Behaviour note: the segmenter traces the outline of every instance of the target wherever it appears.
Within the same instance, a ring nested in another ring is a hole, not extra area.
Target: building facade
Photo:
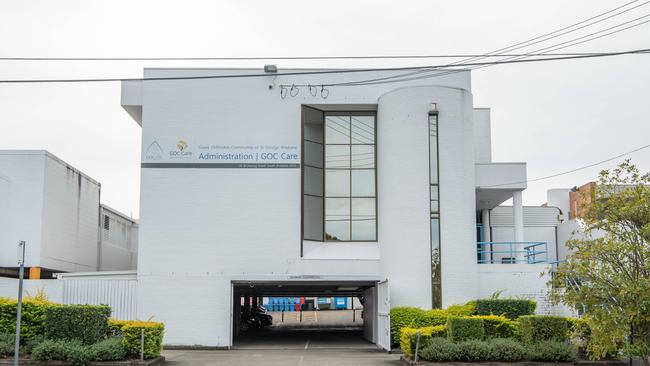
[[[25,265],[30,279],[51,279],[55,272],[80,272],[95,271],[107,268],[124,270],[135,269],[133,257],[137,246],[137,226],[134,221],[113,210],[100,205],[101,184],[45,150],[0,150],[0,274],[16,278],[18,269],[18,241],[26,241]],[[119,218],[126,223],[123,229],[129,237],[129,247],[118,254],[114,249],[116,244],[110,240],[104,240],[101,231],[100,212]]]
[[[357,296],[363,299],[365,336],[383,347],[389,347],[387,321],[390,306],[444,307],[482,297],[511,285],[513,296],[545,288],[545,279],[538,279],[547,261],[529,260],[541,251],[538,247],[526,248],[521,193],[526,187],[526,163],[493,163],[491,157],[490,110],[473,107],[469,71],[457,72],[435,78],[343,87],[336,85],[354,80],[392,80],[400,74],[394,71],[367,71],[350,74],[321,70],[288,70],[267,74],[255,69],[145,69],[145,80],[122,83],[122,106],[142,127],[141,213],[138,264],[138,314],[143,320],[152,316],[166,324],[165,344],[230,347],[237,332],[240,296]],[[508,263],[480,261],[496,249],[477,244],[477,219],[510,198],[514,198],[512,256]],[[513,278],[528,279],[515,289]]]

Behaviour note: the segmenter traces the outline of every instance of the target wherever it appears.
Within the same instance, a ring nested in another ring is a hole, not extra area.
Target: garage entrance
[[[388,308],[387,283],[351,281],[243,281],[233,283],[233,296],[232,327],[233,347],[240,349],[301,349],[360,348],[375,349],[379,346],[387,349],[390,342],[386,342],[379,324],[385,324],[386,311],[380,314],[380,307]],[[383,302],[378,301],[379,292],[385,293]],[[387,287],[383,292],[381,287]]]

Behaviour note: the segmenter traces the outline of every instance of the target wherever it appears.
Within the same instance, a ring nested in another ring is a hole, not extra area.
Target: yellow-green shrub
[[[516,338],[518,331],[518,322],[511,320],[504,316],[496,315],[473,315],[472,318],[482,319],[484,326],[484,333],[486,338]]]
[[[25,344],[35,336],[44,334],[45,330],[45,314],[47,309],[60,305],[49,301],[45,298],[40,296],[32,298],[28,297],[24,299],[21,312],[21,344]],[[15,329],[17,306],[17,300],[0,296],[0,333],[11,334],[15,334]]]
[[[446,325],[439,325],[420,328],[402,328],[400,334],[400,347],[402,351],[407,357],[411,358],[413,357],[416,344],[416,339],[418,331],[420,332],[420,336],[421,344],[426,343],[424,339],[429,339],[433,337],[444,337],[446,334]]]
[[[132,356],[139,356],[140,352],[141,330],[144,330],[144,357],[148,359],[159,357],[162,350],[162,344],[164,332],[164,323],[145,321],[124,321],[111,319],[108,326],[110,335],[122,336],[122,342],[126,350]]]
[[[391,340],[394,346],[398,345],[401,335],[401,329],[406,327],[411,328],[419,328],[443,325],[447,324],[447,319],[451,316],[461,317],[475,314],[476,302],[471,301],[463,305],[452,305],[445,309],[434,309],[428,310],[412,307],[398,307],[391,309]]]

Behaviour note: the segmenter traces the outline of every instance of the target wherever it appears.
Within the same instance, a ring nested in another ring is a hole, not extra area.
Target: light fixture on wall
[[[289,92],[292,97],[294,97],[298,95],[300,91],[300,89],[293,84]]]
[[[287,92],[288,91],[286,87],[282,85],[280,91],[280,95],[282,99],[286,98]]]
[[[268,64],[264,65],[264,72],[267,73],[277,73],[278,69],[276,65],[272,64]]]
[[[321,85],[321,91],[320,91],[322,99],[327,99],[327,98],[329,95],[329,90],[325,88],[324,89],[324,85]]]
[[[431,105],[430,106],[429,115],[436,115],[438,114],[437,103],[433,102],[429,104]]]
[[[313,87],[310,83],[308,86],[309,92],[312,96],[312,97],[316,97],[318,93],[318,91],[314,85]]]

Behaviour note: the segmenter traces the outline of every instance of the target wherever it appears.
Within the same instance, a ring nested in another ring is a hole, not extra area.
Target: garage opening
[[[375,349],[378,342],[378,311],[377,282],[325,281],[275,281],[271,282],[233,282],[233,310],[232,325],[233,347],[255,349],[313,349],[336,348],[370,348]]]

